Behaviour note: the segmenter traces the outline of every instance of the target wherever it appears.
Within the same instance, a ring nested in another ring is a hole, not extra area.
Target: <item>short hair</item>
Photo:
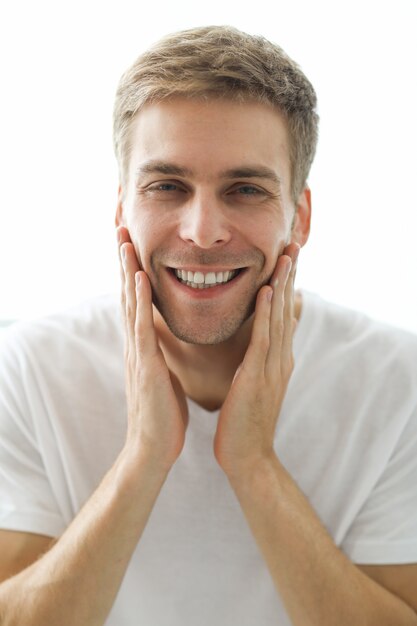
[[[289,151],[291,174],[291,196],[295,203],[305,186],[317,146],[319,117],[316,111],[317,101],[315,90],[300,68],[280,47],[261,36],[248,34],[230,26],[205,26],[172,33],[164,37],[139,56],[133,64],[121,77],[116,94],[113,119],[113,134],[114,148],[119,167],[120,180],[126,183],[128,168],[132,147],[130,141],[130,129],[135,116],[146,103],[157,103],[174,96],[198,100],[220,99],[241,102],[255,101],[272,105],[280,111],[286,121],[289,134]]]

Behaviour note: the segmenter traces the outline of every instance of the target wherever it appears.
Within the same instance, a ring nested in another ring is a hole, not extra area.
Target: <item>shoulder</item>
[[[109,294],[88,299],[65,309],[39,318],[18,321],[14,323],[3,332],[0,339],[1,345],[2,361],[15,366],[25,367],[25,362],[30,361],[43,362],[56,367],[65,367],[65,363],[69,356],[76,358],[93,351],[99,356],[100,352],[106,352],[110,348],[122,351],[122,343],[120,307],[116,296]]]
[[[386,376],[390,376],[389,382],[395,386],[417,389],[417,335],[405,330],[374,319],[362,312],[330,302],[313,293],[302,291],[305,314],[303,336],[307,357],[314,358],[319,354],[321,360],[327,360],[333,367],[342,368],[345,372],[350,370],[353,375],[365,375],[369,384],[371,377],[377,382],[387,382]]]
[[[327,339],[329,343],[345,343],[346,347],[350,345],[354,346],[366,343],[374,348],[383,352],[387,349],[396,351],[401,350],[413,357],[417,356],[417,335],[411,332],[372,318],[361,311],[331,302],[312,292],[303,291],[303,312],[306,316],[306,325],[323,340]]]

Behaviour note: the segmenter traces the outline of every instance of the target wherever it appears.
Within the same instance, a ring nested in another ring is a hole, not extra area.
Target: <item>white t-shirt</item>
[[[277,425],[275,447],[277,455],[310,502],[337,544],[354,563],[393,564],[417,562],[417,336],[373,321],[362,314],[325,302],[318,296],[303,290],[303,311],[294,339],[295,367]],[[122,327],[118,296],[103,296],[44,319],[14,324],[2,339],[0,365],[0,528],[59,536],[74,518],[114,462],[125,442],[126,424]],[[235,495],[213,455],[213,440],[219,411],[209,412],[188,398],[190,417],[185,446],[163,487],[127,571],[106,626],[231,626],[291,626]]]

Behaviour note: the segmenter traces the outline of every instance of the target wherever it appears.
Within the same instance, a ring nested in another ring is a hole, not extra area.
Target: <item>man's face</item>
[[[157,104],[147,105],[137,116],[131,127],[132,151],[129,166],[127,189],[120,192],[116,224],[127,226],[140,264],[151,282],[154,303],[172,333],[183,341],[200,344],[220,343],[233,336],[254,311],[257,292],[271,277],[279,255],[291,240],[304,244],[308,235],[306,222],[310,217],[297,214],[292,228],[296,208],[290,198],[290,168],[287,130],[282,116],[274,108],[258,103],[234,103],[229,101],[211,100],[206,103],[177,98]],[[212,287],[196,288],[203,276],[206,283],[228,279],[224,272],[239,269],[239,273],[229,281]],[[185,285],[176,275],[174,269],[182,270],[193,285]]]

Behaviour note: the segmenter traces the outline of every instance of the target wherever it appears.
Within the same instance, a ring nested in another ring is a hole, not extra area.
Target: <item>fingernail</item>
[[[122,260],[124,263],[126,259],[126,253],[125,248],[123,245],[120,250],[121,250],[121,254]]]

